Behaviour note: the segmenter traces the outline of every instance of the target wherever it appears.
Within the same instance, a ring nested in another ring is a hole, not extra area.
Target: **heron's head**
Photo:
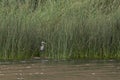
[[[41,45],[45,45],[47,43],[43,41],[42,40]]]

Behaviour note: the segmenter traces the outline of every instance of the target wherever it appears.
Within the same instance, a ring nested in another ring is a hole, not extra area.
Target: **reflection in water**
[[[18,63],[16,62],[1,62],[0,65],[0,80],[120,80],[120,63],[116,61],[57,61],[39,60],[33,61],[22,61]]]

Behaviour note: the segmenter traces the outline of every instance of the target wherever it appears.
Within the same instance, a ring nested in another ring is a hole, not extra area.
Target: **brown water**
[[[12,62],[0,62],[0,80],[120,80],[120,65],[119,61],[58,61],[40,60],[33,60],[35,61],[30,61]]]

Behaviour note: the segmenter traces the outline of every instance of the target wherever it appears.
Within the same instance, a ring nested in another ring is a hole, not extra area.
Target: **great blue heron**
[[[41,52],[45,50],[45,44],[47,44],[43,41],[42,41],[40,46],[40,50]]]
[[[33,57],[33,59],[39,59],[44,58],[44,54],[43,54],[45,50],[45,46],[46,42],[42,41],[41,41],[40,45],[39,50],[40,51],[39,56]],[[40,55],[41,55],[41,56],[40,57]]]

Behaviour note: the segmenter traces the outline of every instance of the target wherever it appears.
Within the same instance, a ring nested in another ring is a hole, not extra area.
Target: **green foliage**
[[[23,59],[30,58],[34,56],[45,56],[49,58],[56,59],[112,59],[119,59],[120,57],[120,8],[119,10],[120,5],[120,1],[118,0],[0,0],[0,59]],[[42,41],[46,41],[47,43],[45,52],[41,54],[39,51],[40,42]]]

